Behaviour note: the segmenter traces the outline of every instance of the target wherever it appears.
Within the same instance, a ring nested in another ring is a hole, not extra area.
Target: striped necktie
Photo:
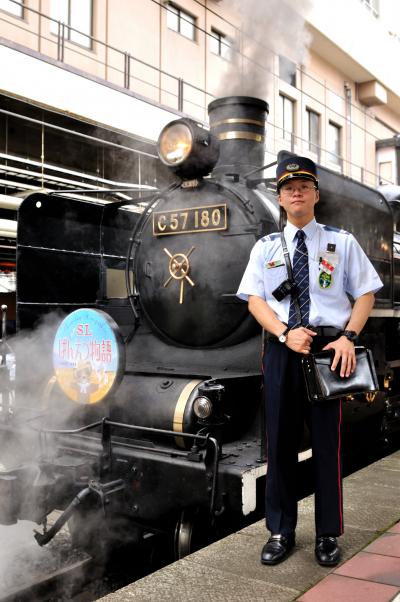
[[[290,304],[288,326],[292,328],[302,325],[308,327],[309,323],[309,311],[310,307],[309,286],[309,278],[308,251],[305,242],[306,235],[302,230],[298,230],[296,234],[297,240],[297,244],[293,259],[293,265],[292,269],[294,282],[296,283],[298,291],[298,298],[302,320],[302,324],[299,324],[293,299],[292,299]]]

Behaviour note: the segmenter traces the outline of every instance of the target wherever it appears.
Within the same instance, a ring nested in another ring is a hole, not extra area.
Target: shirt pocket
[[[265,268],[264,279],[265,289],[268,296],[272,296],[273,291],[283,282],[287,279],[287,275],[286,266],[285,265],[269,269]]]

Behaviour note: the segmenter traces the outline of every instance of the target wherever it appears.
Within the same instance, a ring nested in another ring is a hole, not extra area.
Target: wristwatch
[[[278,337],[278,341],[283,344],[286,343],[287,337],[287,333],[288,333],[290,329],[288,326]]]
[[[358,336],[356,332],[351,330],[344,330],[343,332],[342,330],[341,336],[345,336],[348,340],[354,343],[356,341],[357,337]]]

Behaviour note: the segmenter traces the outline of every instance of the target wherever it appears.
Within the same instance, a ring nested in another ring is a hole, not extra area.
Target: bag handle
[[[289,252],[286,243],[285,237],[283,231],[281,231],[280,234],[282,247],[286,266],[288,275],[290,281],[294,282],[293,277],[292,265],[291,264]],[[303,326],[303,324],[299,302],[297,293],[291,295],[294,304],[296,315],[297,323]]]

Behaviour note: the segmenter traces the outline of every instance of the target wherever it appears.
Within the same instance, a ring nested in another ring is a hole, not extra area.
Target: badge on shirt
[[[326,272],[332,274],[339,263],[339,255],[336,253],[329,252],[326,250],[320,250],[318,254],[319,260],[319,269]]]
[[[273,261],[266,262],[265,267],[268,269],[270,269],[283,266],[284,265],[284,261],[280,259]]]
[[[339,263],[339,255],[334,252],[336,245],[328,244],[327,249],[320,250],[318,255],[319,257],[319,268],[318,281],[320,288],[325,289],[329,288],[332,284],[333,280],[333,274],[336,268]]]
[[[333,279],[332,274],[328,273],[324,271],[320,271],[319,274],[318,279],[319,285],[321,289],[326,289],[330,287],[332,283]]]

